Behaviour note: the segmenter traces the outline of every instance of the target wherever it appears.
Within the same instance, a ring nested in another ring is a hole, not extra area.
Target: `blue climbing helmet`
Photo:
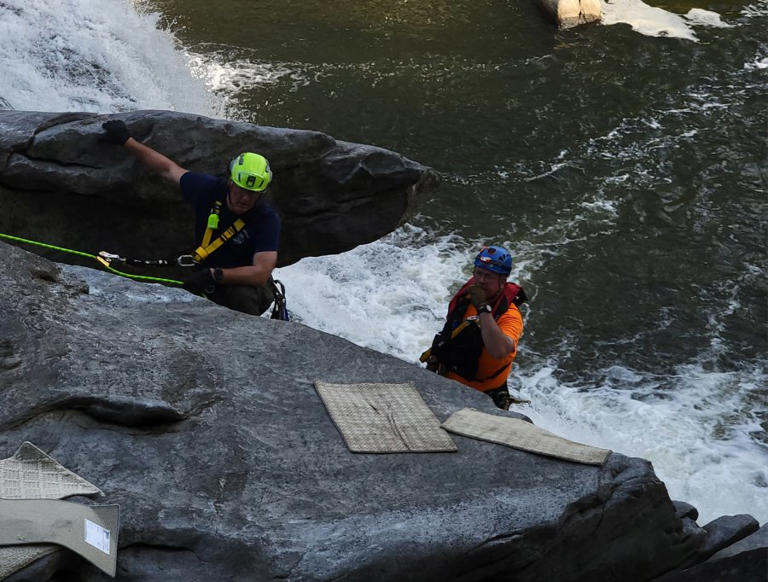
[[[507,276],[511,273],[512,263],[512,258],[510,253],[501,246],[492,246],[483,247],[474,260],[475,267],[479,267],[502,275]]]

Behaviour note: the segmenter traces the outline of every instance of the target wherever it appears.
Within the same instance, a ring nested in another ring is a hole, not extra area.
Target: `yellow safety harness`
[[[231,226],[215,239],[211,241],[214,231],[219,227],[219,215],[222,204],[221,200],[217,200],[214,205],[208,218],[207,225],[201,244],[194,252],[193,258],[194,262],[199,264],[220,247],[239,232],[246,224],[243,220],[238,218]]]

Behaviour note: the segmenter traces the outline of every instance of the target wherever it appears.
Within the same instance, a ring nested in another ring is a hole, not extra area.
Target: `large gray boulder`
[[[230,311],[176,289],[142,284],[78,266],[62,266],[0,242],[0,398],[0,459],[10,456],[27,439],[105,492],[101,503],[117,503],[122,507],[117,579],[146,581],[391,580],[642,581],[665,573],[695,554],[707,533],[689,520],[682,520],[648,461],[612,453],[602,467],[565,462],[455,435],[458,452],[425,454],[356,454],[349,452],[315,391],[313,382],[412,382],[441,421],[464,406],[502,415],[486,396],[403,361],[292,322],[275,321]],[[73,569],[84,582],[104,579],[104,574],[60,551],[20,572],[14,580],[50,580],[59,569]]]
[[[198,246],[193,237],[191,210],[183,203],[176,187],[165,184],[138,164],[134,157],[120,147],[99,140],[103,121],[114,118],[124,119],[133,136],[191,170],[225,175],[228,162],[239,152],[247,150],[261,152],[269,159],[275,177],[268,194],[284,219],[279,264],[289,264],[303,257],[342,252],[377,239],[398,227],[407,217],[414,196],[438,183],[435,171],[382,148],[339,141],[321,132],[266,127],[167,111],[141,111],[107,116],[87,113],[51,113],[0,111],[0,232],[91,253],[105,250],[123,255],[147,258],[166,257]]]

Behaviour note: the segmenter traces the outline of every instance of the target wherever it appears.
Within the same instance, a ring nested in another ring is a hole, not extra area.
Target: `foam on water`
[[[186,52],[191,73],[197,78],[203,81],[210,92],[220,98],[226,109],[226,117],[234,119],[247,119],[253,114],[241,106],[238,95],[243,91],[279,83],[290,83],[288,91],[294,92],[300,87],[310,83],[306,67],[284,63],[261,62],[254,56],[232,59],[228,47],[204,53],[191,51]]]
[[[290,309],[297,320],[305,324],[346,338],[358,344],[380,350],[415,363],[423,350],[431,345],[436,323],[444,316],[450,288],[455,288],[466,265],[466,241],[456,236],[446,236],[434,239],[425,230],[408,225],[383,239],[340,255],[304,259],[295,265],[277,270],[276,277],[286,284]]]
[[[688,501],[699,509],[702,524],[725,513],[750,513],[763,523],[768,515],[768,464],[768,448],[752,437],[761,431],[758,415],[766,412],[766,407],[745,404],[759,395],[761,377],[765,374],[765,364],[752,364],[743,371],[724,373],[706,371],[700,363],[680,366],[674,376],[657,376],[628,369],[618,365],[596,371],[594,380],[565,386],[556,379],[556,355],[544,365],[518,369],[517,373],[523,395],[533,401],[527,412],[536,423],[568,438],[651,460],[658,476],[665,482],[672,498]],[[739,418],[734,418],[734,411],[740,411]]]
[[[220,110],[202,83],[190,74],[184,55],[176,50],[174,38],[167,32],[157,29],[157,15],[137,13],[132,3],[126,0],[63,0],[53,1],[4,0],[0,5],[0,78],[4,79],[0,92],[0,103],[5,108],[21,110],[111,112],[147,108],[177,110],[214,116]]]
[[[692,9],[684,16],[692,25],[705,26],[716,28],[731,28],[733,25],[723,22],[721,16],[716,12],[700,9]]]
[[[768,0],[757,0],[757,2],[744,7],[741,12],[744,17],[749,18],[756,18],[761,17],[768,16]]]
[[[726,27],[732,26],[721,20],[720,15],[714,12],[696,8],[692,9],[685,15],[679,15],[657,7],[652,7],[639,0],[602,0],[602,24],[609,25],[624,23],[629,24],[636,32],[648,36],[658,36],[679,38],[698,42],[693,26]]]
[[[749,63],[745,63],[744,68],[747,69],[755,69],[760,70],[768,68],[768,57],[763,57],[757,56],[754,61]]]

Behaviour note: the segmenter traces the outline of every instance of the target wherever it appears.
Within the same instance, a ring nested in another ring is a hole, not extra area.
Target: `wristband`
[[[215,268],[212,270],[213,280],[217,283],[221,283],[223,279],[223,272],[221,268]]]

